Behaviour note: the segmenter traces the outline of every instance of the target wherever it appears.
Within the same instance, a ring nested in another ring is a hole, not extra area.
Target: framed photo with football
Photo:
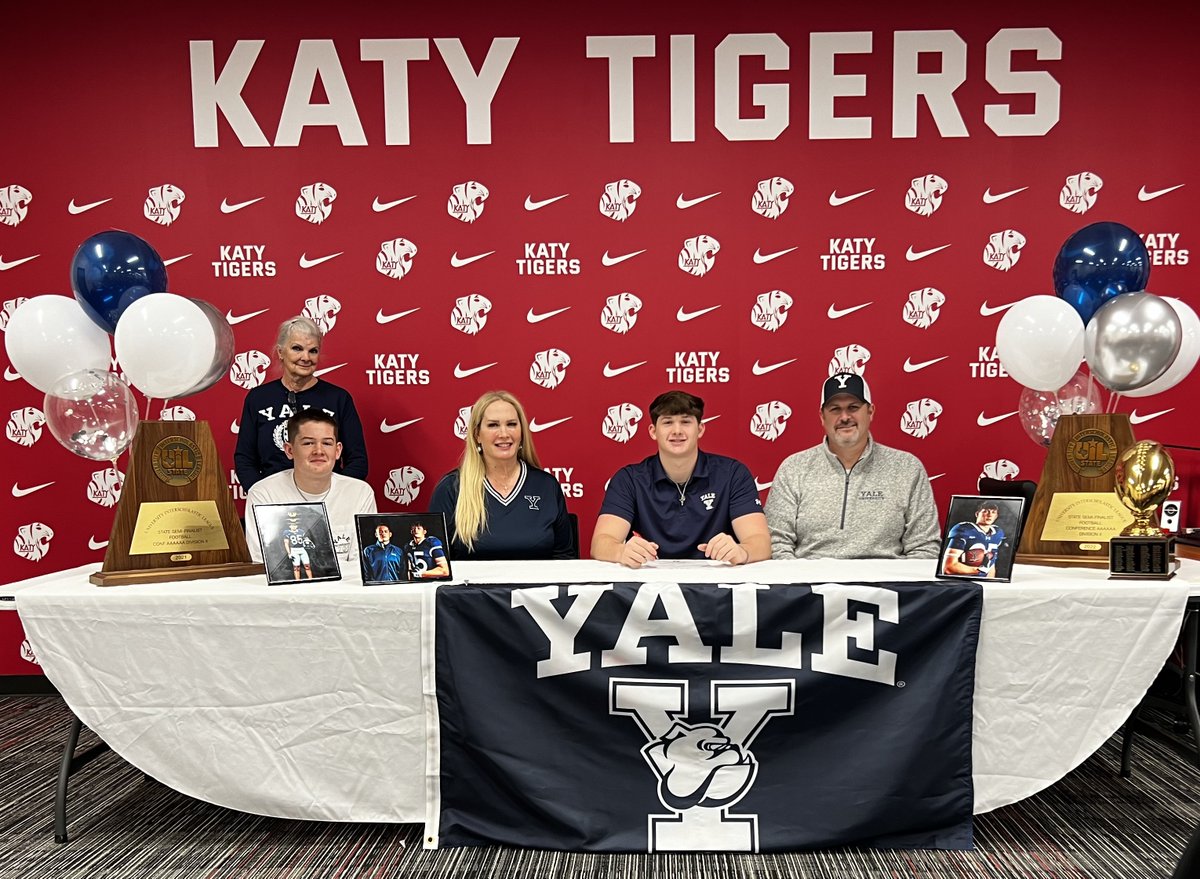
[[[452,578],[448,549],[447,531],[444,513],[377,513],[355,515],[360,551],[360,567],[364,585],[430,580],[447,580]]]
[[[318,503],[256,505],[254,511],[268,583],[272,585],[341,579],[341,573],[325,505]]]
[[[954,495],[949,503],[937,566],[936,577],[943,578],[988,579],[1009,582],[1022,525],[1025,501],[1024,497]]]

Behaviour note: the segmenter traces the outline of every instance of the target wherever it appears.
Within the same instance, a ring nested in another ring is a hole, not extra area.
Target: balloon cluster
[[[74,299],[59,295],[39,295],[24,301],[12,315],[5,333],[5,348],[14,369],[28,382],[46,395],[43,409],[51,432],[66,449],[91,460],[113,460],[129,446],[138,425],[137,405],[126,382],[109,368],[119,366],[128,382],[150,398],[171,399],[189,396],[213,386],[228,369],[234,355],[232,330],[223,316],[210,303],[166,292],[167,278],[164,261],[148,242],[126,231],[108,230],[89,237],[76,249],[70,270]],[[110,334],[115,344],[115,364],[110,350]]]
[[[1122,394],[1139,398],[1171,389],[1189,374],[1200,358],[1200,320],[1192,308],[1180,300],[1146,293],[1151,263],[1143,240],[1130,228],[1115,222],[1098,222],[1076,231],[1062,246],[1052,267],[1056,296],[1036,295],[1015,303],[1002,318],[996,333],[996,353],[1007,372],[1024,387],[1018,409],[1025,432],[1038,444],[1048,446],[1061,414],[1084,414],[1101,411],[1093,379],[1114,393],[1109,406]]]

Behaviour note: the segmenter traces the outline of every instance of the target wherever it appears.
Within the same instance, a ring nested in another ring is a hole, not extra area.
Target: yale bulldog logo
[[[179,188],[171,184],[164,184],[150,189],[144,203],[144,217],[163,226],[169,226],[179,217],[182,203],[185,199],[185,193]]]
[[[418,251],[417,247],[414,243],[403,238],[397,238],[389,241],[382,242],[376,257],[376,268],[378,272],[390,278],[401,279],[411,270],[414,258]]]
[[[6,330],[8,322],[19,307],[28,301],[27,297],[17,297],[13,299],[5,300],[0,311],[0,331]]]
[[[23,660],[32,664],[39,665],[38,661],[32,647],[27,639],[22,641],[20,648],[20,656]]]
[[[420,492],[420,486],[425,478],[423,472],[413,466],[404,466],[390,471],[389,475],[384,488],[384,493],[387,498],[401,505],[408,505],[417,499]]]
[[[262,384],[271,361],[267,355],[257,349],[238,353],[234,358],[229,371],[229,378],[232,383],[246,389],[252,389]]]
[[[19,527],[13,543],[13,550],[15,554],[31,561],[39,561],[47,555],[50,549],[50,543],[54,535],[53,530],[46,524],[39,522],[32,522]]]
[[[764,217],[773,220],[779,218],[786,210],[789,204],[789,199],[794,191],[794,185],[787,179],[780,177],[773,177],[758,182],[755,192],[752,197],[751,206],[754,211]]]
[[[455,436],[462,440],[466,440],[470,419],[471,407],[467,406],[459,409],[453,428]]]
[[[567,367],[571,364],[571,359],[566,352],[556,348],[552,348],[537,353],[531,365],[529,375],[531,382],[548,389],[553,389],[557,387],[565,380]]]
[[[948,190],[948,184],[946,180],[935,174],[929,174],[922,177],[913,178],[905,197],[905,205],[908,210],[923,216],[930,216],[941,206],[943,194]]]
[[[861,375],[871,356],[870,351],[863,346],[856,344],[836,348],[828,366],[829,376],[845,372],[851,372]]]
[[[1098,194],[1103,185],[1103,181],[1096,174],[1084,171],[1067,177],[1059,195],[1060,206],[1075,213],[1084,214],[1095,205]]]
[[[31,192],[20,185],[12,184],[0,188],[0,222],[10,226],[16,226],[25,219],[32,196]]]
[[[486,324],[488,315],[492,308],[492,302],[481,294],[471,294],[455,300],[455,304],[450,317],[451,326],[467,335],[474,335],[479,333]]]
[[[195,413],[187,407],[182,405],[174,405],[176,406],[164,407],[160,412],[160,419],[166,421],[195,421],[196,417]]]
[[[615,221],[623,222],[631,216],[637,205],[636,199],[641,196],[642,190],[634,181],[626,179],[623,179],[607,183],[599,202],[599,210],[605,216]]]
[[[793,304],[792,296],[781,290],[772,290],[758,295],[751,312],[751,322],[761,329],[772,332],[778,331],[786,322],[789,311]]]
[[[1003,481],[1010,481],[1016,478],[1020,472],[1019,468],[1013,461],[1006,459],[998,459],[998,460],[987,462],[983,467],[980,478],[986,477]]]
[[[1016,265],[1020,257],[1021,249],[1027,244],[1024,236],[1015,230],[1009,229],[991,234],[983,252],[983,262],[998,271],[1008,271]]]
[[[31,447],[41,438],[43,426],[45,425],[45,417],[42,411],[33,407],[25,407],[21,409],[12,410],[6,426],[6,435],[8,439],[22,446]]]
[[[927,397],[909,403],[901,418],[900,426],[905,433],[917,438],[926,438],[937,428],[937,418],[943,413],[943,408],[939,402]]]
[[[712,269],[715,261],[715,255],[720,251],[720,244],[716,239],[706,235],[702,235],[692,238],[686,239],[678,257],[678,265],[681,270],[698,277],[703,276]]]
[[[111,467],[93,472],[87,490],[87,499],[101,506],[110,508],[116,505],[120,498],[124,475],[121,471]]]
[[[330,216],[333,203],[337,197],[337,193],[332,186],[322,182],[315,182],[301,188],[295,204],[295,212],[298,217],[316,225],[320,225]]]
[[[925,287],[911,292],[903,309],[903,320],[911,325],[923,329],[929,328],[940,317],[940,309],[946,300],[945,295],[934,287]]]
[[[635,434],[639,423],[643,416],[642,411],[634,404],[626,402],[608,408],[607,412],[602,425],[602,435],[618,443],[627,443]]]
[[[601,322],[602,326],[617,334],[627,334],[636,322],[638,313],[642,307],[642,301],[632,293],[624,292],[616,295],[607,297],[605,306],[601,315]]]
[[[450,216],[468,224],[475,222],[482,214],[484,210],[484,204],[489,195],[488,189],[482,184],[476,181],[468,181],[453,186],[447,205],[447,210]]]
[[[758,766],[752,754],[730,740],[720,728],[712,724],[688,725],[677,721],[667,732],[643,748],[642,753],[657,775],[659,800],[668,808],[680,812],[696,807],[718,808],[732,804],[741,799],[754,781]]]
[[[750,432],[755,436],[768,441],[774,441],[780,437],[786,429],[788,420],[792,413],[791,407],[781,401],[775,400],[757,405],[750,422]]]
[[[324,335],[333,329],[342,306],[336,298],[327,294],[320,294],[305,300],[303,315],[313,321]]]

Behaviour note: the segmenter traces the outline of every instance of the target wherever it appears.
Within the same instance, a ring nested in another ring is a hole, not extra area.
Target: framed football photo
[[[1019,541],[1025,499],[1021,497],[955,495],[951,499],[945,519],[946,523],[935,575],[940,578],[989,579],[1006,582],[1010,580],[1017,545]]]
[[[274,585],[278,584],[341,579],[341,572],[324,503],[313,503],[256,505],[254,511],[268,583]]]
[[[448,580],[452,577],[448,552],[447,530],[444,515],[440,513],[392,513],[388,514],[359,514],[355,516],[360,548],[360,567],[364,585],[427,580]]]

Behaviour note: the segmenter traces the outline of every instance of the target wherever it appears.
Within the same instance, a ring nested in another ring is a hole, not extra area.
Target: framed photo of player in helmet
[[[1025,501],[1024,497],[954,495],[951,499],[945,519],[946,526],[943,535],[936,573],[938,578],[987,579],[1006,582],[1010,581],[1015,554],[1021,531]]]
[[[272,585],[341,579],[341,574],[327,513],[324,503],[313,503],[256,505],[254,512],[268,583]]]
[[[442,513],[392,513],[388,514],[359,514],[355,517],[361,551],[359,559],[363,582],[367,585],[430,580],[448,580],[452,578],[445,518]]]

